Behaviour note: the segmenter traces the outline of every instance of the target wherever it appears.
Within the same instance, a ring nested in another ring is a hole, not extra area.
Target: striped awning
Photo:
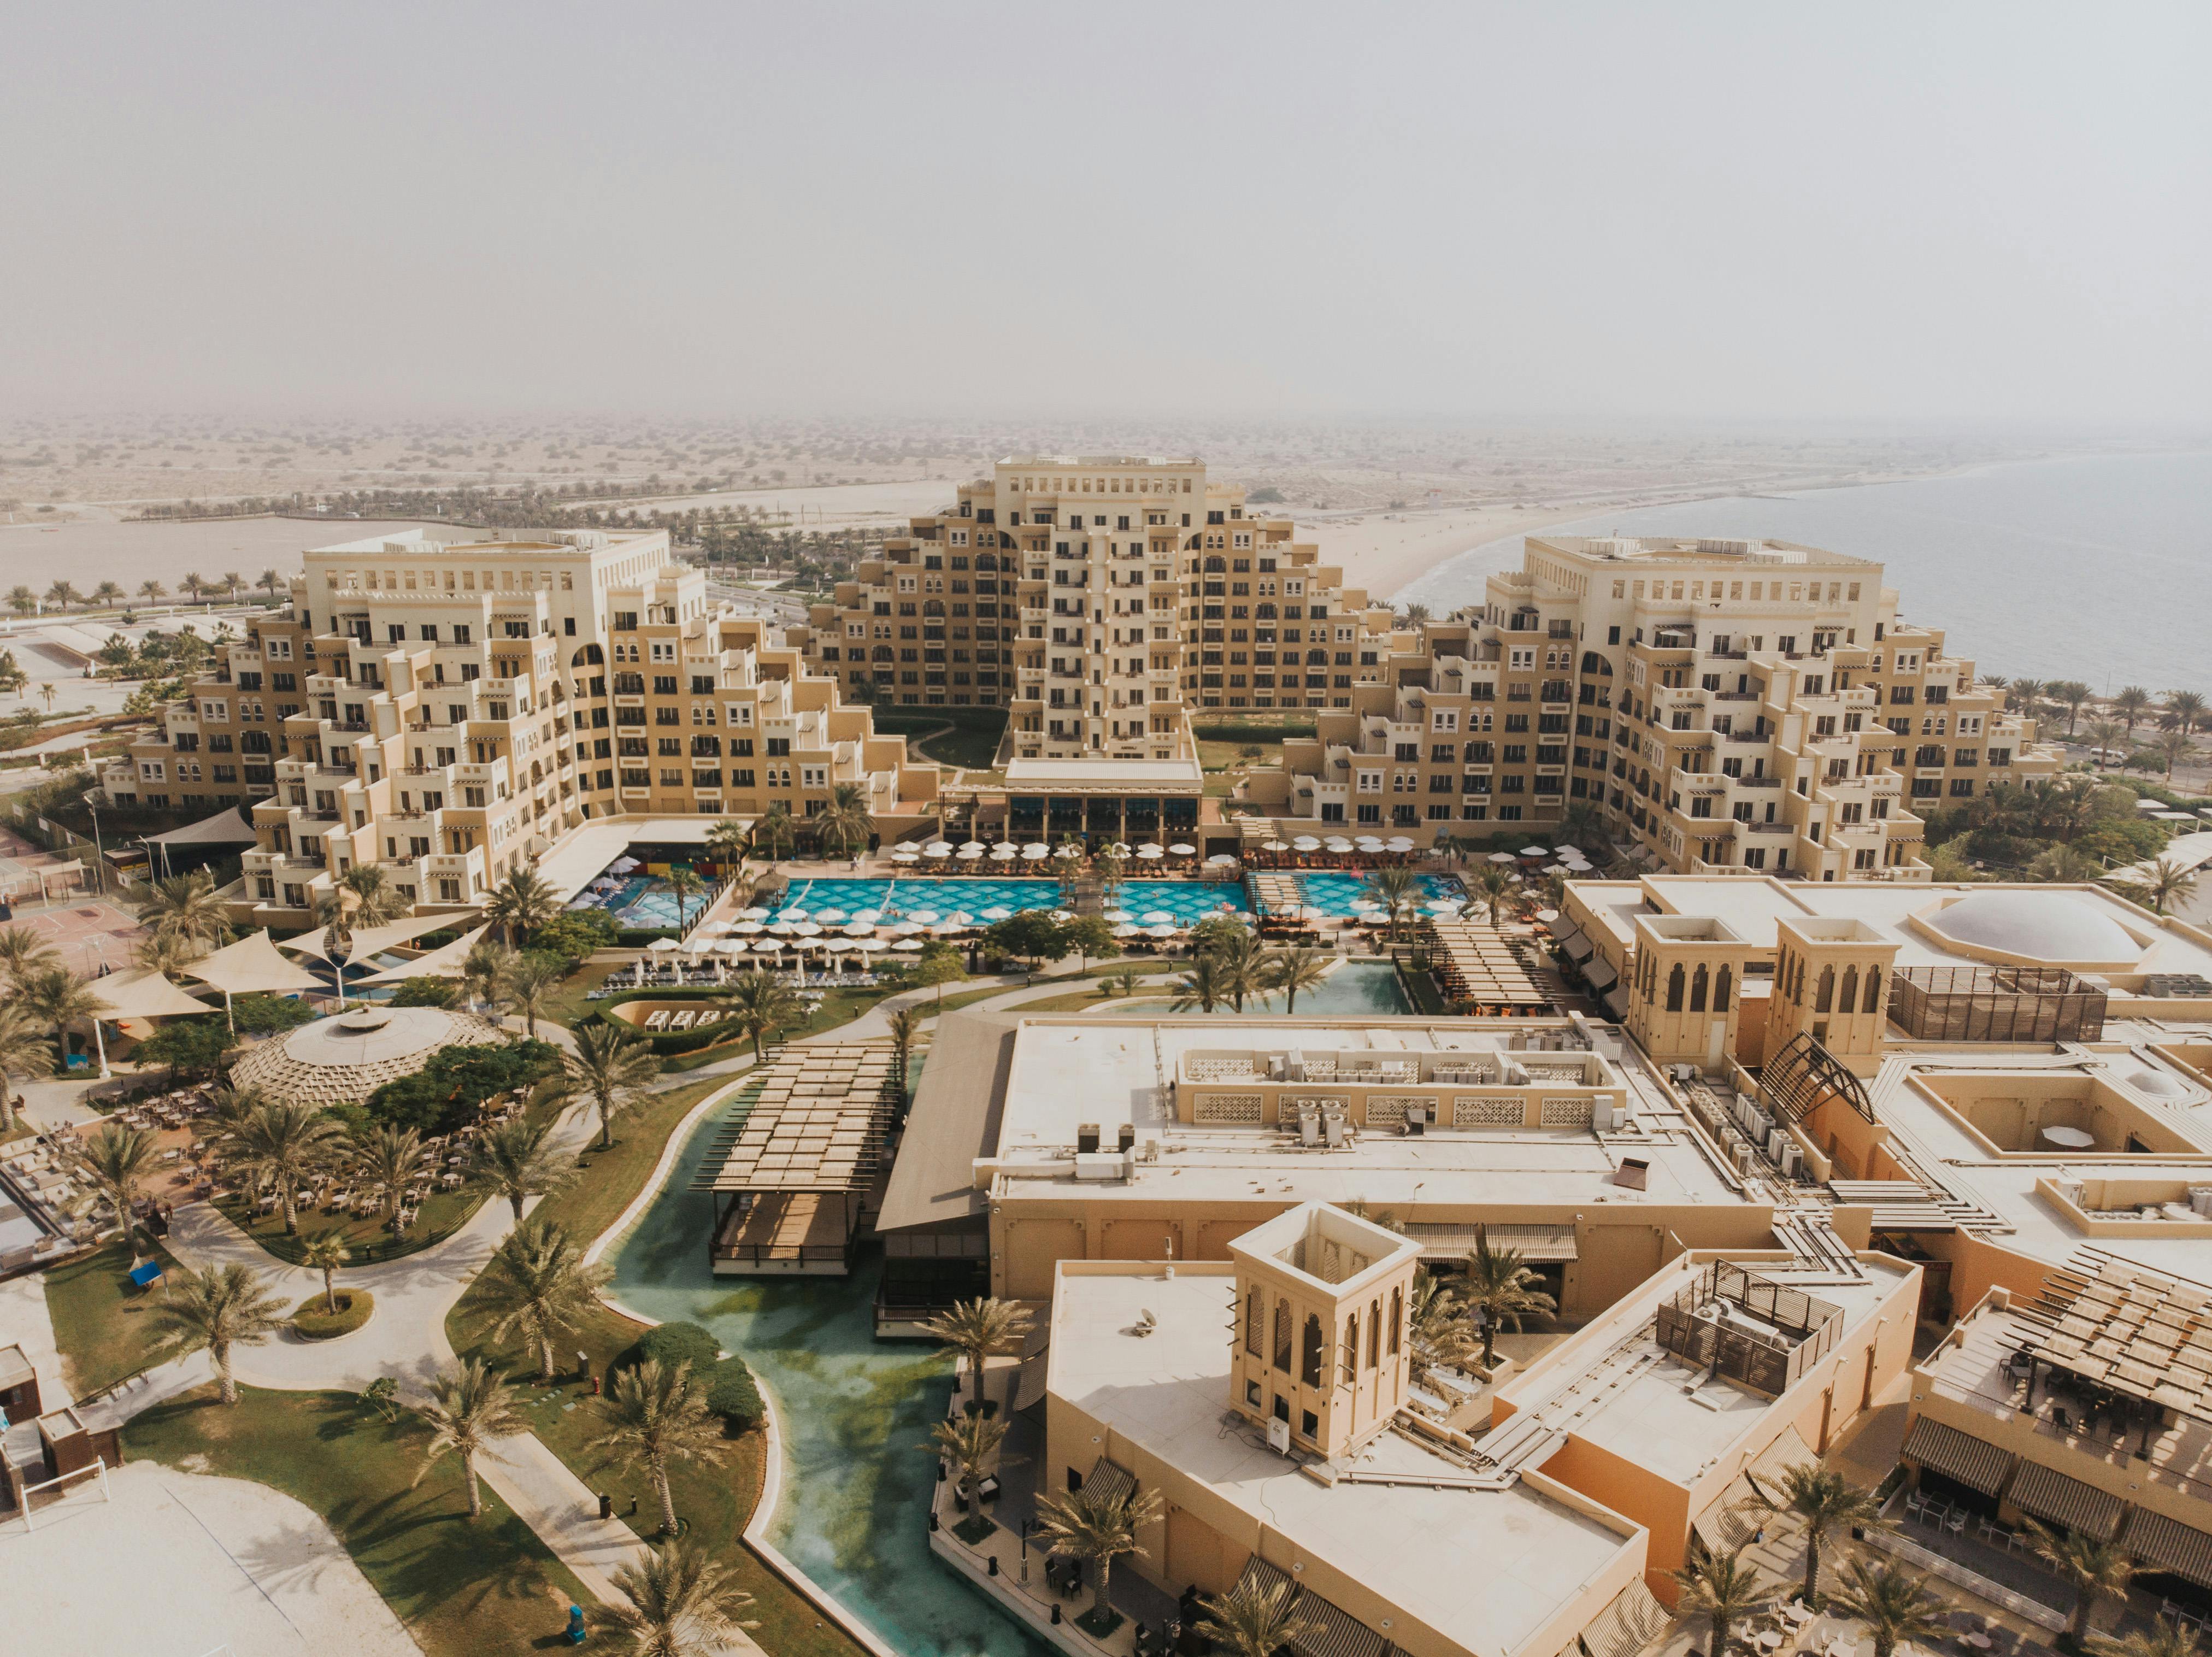
[[[1747,1478],[1740,1475],[1729,1483],[1720,1496],[1692,1520],[1692,1529],[1710,1552],[1716,1554],[1747,1545],[1759,1529],[1767,1510],[1765,1503]]]
[[[2148,1509],[2136,1508],[2129,1520],[2124,1544],[2142,1566],[2172,1573],[2205,1587],[2212,1587],[2212,1535]]]
[[[1577,932],[1571,935],[1571,938],[1560,941],[1560,946],[1573,961],[1578,964],[1588,959],[1596,951],[1594,941],[1585,935]]]
[[[1902,1449],[1903,1455],[1987,1495],[1994,1496],[2002,1485],[2014,1458],[1999,1447],[1969,1436],[1925,1416],[1915,1422]]]
[[[1602,996],[1603,1005],[1616,1019],[1626,1017],[1628,1001],[1625,988],[1617,987]]]
[[[1771,1444],[1753,1459],[1745,1470],[1755,1490],[1774,1505],[1782,1505],[1784,1472],[1786,1468],[1809,1464],[1817,1467],[1819,1459],[1793,1426],[1787,1426]]]
[[[1583,941],[1583,935],[1578,928],[1567,924],[1553,932],[1551,941],[1553,948],[1571,952],[1574,946]]]
[[[1629,1657],[1658,1639],[1673,1619],[1639,1576],[1619,1594],[1585,1627],[1579,1637],[1582,1648],[1588,1657]]]
[[[1573,1224],[1485,1225],[1413,1222],[1404,1227],[1407,1236],[1421,1245],[1425,1258],[1459,1260],[1474,1251],[1480,1228],[1493,1252],[1511,1249],[1519,1254],[1524,1264],[1574,1261],[1579,1258]]]
[[[2116,1533],[2124,1507],[2121,1499],[2039,1463],[2023,1460],[2007,1495],[2011,1502],[2026,1512],[2106,1542]]]
[[[1618,975],[1609,962],[1600,957],[1593,961],[1584,969],[1584,977],[1593,989],[1601,992],[1616,984]]]
[[[1119,1501],[1133,1495],[1137,1488],[1136,1479],[1132,1472],[1110,1460],[1102,1454],[1084,1482],[1083,1489],[1086,1493],[1096,1492],[1109,1502]]]
[[[1263,1590],[1286,1584],[1296,1599],[1296,1617],[1308,1626],[1288,1647],[1298,1657],[1382,1657],[1387,1643],[1382,1635],[1317,1593],[1302,1590],[1293,1576],[1255,1554],[1248,1563],[1238,1586],[1250,1585]]]

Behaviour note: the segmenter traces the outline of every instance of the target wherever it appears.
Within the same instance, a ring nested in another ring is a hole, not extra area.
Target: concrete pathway
[[[532,1434],[521,1434],[495,1441],[477,1464],[485,1480],[602,1603],[615,1603],[623,1597],[611,1581],[617,1569],[641,1562],[647,1550],[623,1520],[599,1520],[597,1495]]]
[[[19,1344],[39,1378],[42,1407],[48,1411],[66,1406],[74,1401],[66,1383],[54,1336],[42,1273],[0,1281],[0,1345]]]

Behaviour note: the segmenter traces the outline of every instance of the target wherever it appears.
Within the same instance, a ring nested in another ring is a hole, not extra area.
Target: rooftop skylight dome
[[[1912,918],[1946,946],[1961,953],[1992,962],[2049,964],[2089,971],[2127,971],[2136,969],[2148,945],[2093,899],[2069,891],[2008,889],[1973,892]]]

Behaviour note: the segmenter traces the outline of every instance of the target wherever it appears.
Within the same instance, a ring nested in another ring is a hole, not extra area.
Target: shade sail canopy
[[[355,930],[346,963],[356,966],[387,948],[410,941],[431,932],[450,929],[461,918],[454,916],[419,915],[386,924]]]
[[[242,845],[253,844],[258,838],[255,830],[240,818],[238,808],[228,807],[214,815],[199,821],[167,832],[143,837],[148,842],[173,850],[198,846]]]
[[[247,935],[180,970],[183,976],[197,979],[228,994],[282,993],[319,988],[322,982],[316,975],[286,956],[265,929]]]
[[[489,930],[489,923],[477,926],[457,939],[414,959],[354,981],[361,984],[377,984],[422,977],[458,977],[471,948]]]
[[[127,1018],[153,1018],[209,1013],[209,1005],[191,996],[159,972],[118,973],[93,981],[89,987],[102,1005],[101,1016],[111,1020]]]

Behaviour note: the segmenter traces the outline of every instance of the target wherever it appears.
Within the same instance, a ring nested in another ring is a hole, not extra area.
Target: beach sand
[[[1346,587],[1364,588],[1371,601],[1382,601],[1462,552],[1501,538],[1539,532],[1550,526],[1680,496],[1656,496],[1650,501],[1516,508],[1509,504],[1299,518],[1296,539],[1318,543],[1323,564],[1342,566]]]

